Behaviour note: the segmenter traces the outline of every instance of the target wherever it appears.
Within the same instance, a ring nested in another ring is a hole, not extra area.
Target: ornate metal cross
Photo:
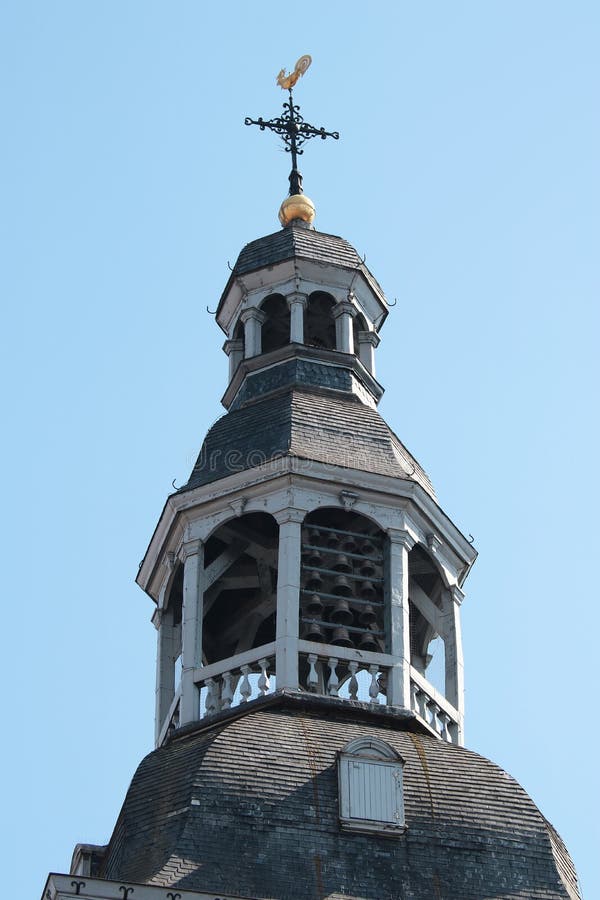
[[[294,71],[288,76],[282,68],[277,78],[277,82],[282,88],[289,90],[289,100],[283,104],[284,113],[279,117],[266,121],[262,117],[256,120],[246,117],[245,125],[258,125],[261,130],[269,129],[282,137],[286,152],[290,152],[292,157],[292,168],[289,178],[290,186],[289,195],[302,194],[302,176],[298,169],[297,156],[303,153],[303,144],[308,140],[314,137],[339,139],[339,132],[327,132],[323,127],[318,128],[305,122],[299,111],[300,107],[294,104],[292,90],[298,79],[304,73],[311,63],[311,57],[307,55],[302,57],[297,61]]]

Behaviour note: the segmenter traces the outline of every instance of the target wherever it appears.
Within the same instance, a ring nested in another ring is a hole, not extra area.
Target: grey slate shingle
[[[193,729],[145,758],[133,779],[105,858],[103,877],[222,893],[293,900],[328,897],[379,900],[405,898],[412,900],[477,900],[516,897],[555,900],[569,896],[558,869],[568,881],[572,897],[578,897],[573,867],[564,846],[523,789],[499,767],[474,753],[410,731],[405,720],[342,709],[342,704],[311,704],[310,698],[282,696],[274,704],[251,704],[241,716],[226,718],[205,729]],[[404,780],[407,831],[400,836],[349,834],[339,830],[336,754],[352,739],[370,734],[388,742],[405,761]]]
[[[397,438],[377,411],[361,403],[350,395],[344,397],[308,390],[292,389],[229,412],[216,422],[209,431],[188,482],[181,490],[186,491],[285,455],[308,461],[323,462],[399,478],[416,480],[433,497],[433,488],[425,472]]]

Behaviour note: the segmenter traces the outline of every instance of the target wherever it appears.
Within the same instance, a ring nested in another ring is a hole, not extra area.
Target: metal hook
[[[216,309],[213,311],[211,311],[207,304],[206,308],[206,311],[211,315],[215,315],[217,311]]]
[[[227,265],[230,271],[233,272],[233,268],[230,264],[229,260],[227,260]]]
[[[469,543],[472,544],[473,544],[475,539],[472,534],[469,533]]]
[[[134,888],[132,887],[127,887],[122,885],[119,887],[119,891],[122,891],[124,900],[127,900],[129,894],[134,892]]]
[[[71,886],[75,888],[75,894],[80,896],[81,888],[86,886],[86,882],[84,881],[75,881],[75,880],[71,882]]]
[[[394,298],[394,302],[392,303],[391,304],[388,300],[388,306],[391,307],[395,307],[398,301],[397,302],[397,298]]]
[[[175,477],[172,481],[172,486],[174,490],[178,490],[178,489],[175,483],[176,479]]]

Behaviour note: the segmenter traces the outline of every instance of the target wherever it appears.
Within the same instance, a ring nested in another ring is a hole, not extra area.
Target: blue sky
[[[502,765],[523,784],[570,847],[588,899],[598,883],[598,638],[595,630],[598,485],[599,18],[598,4],[581,2],[327,3],[202,4],[198,2],[25,0],[0,7],[1,193],[0,197],[2,328],[4,556],[4,807],[11,809],[4,892],[16,900],[39,896],[48,870],[66,871],[74,843],[107,841],[135,766],[153,744],[154,639],[152,604],[132,582],[172,481],[185,483],[207,427],[219,416],[227,369],[220,332],[211,316],[234,259],[245,242],[278,229],[276,211],[286,192],[289,162],[274,137],[243,127],[244,116],[276,116],[285,97],[273,81],[278,70],[310,52],[314,63],[295,93],[309,122],[340,131],[341,141],[311,142],[301,162],[306,192],[317,205],[317,228],[345,236],[359,251],[395,305],[387,321],[378,353],[378,377],[387,390],[380,411],[431,475],[442,506],[479,549],[463,609],[467,691],[467,745]]]

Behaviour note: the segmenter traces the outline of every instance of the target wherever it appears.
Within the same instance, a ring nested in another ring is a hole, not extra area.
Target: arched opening
[[[218,529],[207,541],[205,549],[205,574],[207,585],[204,595],[203,636],[203,663],[209,664],[263,645],[275,640],[278,542],[278,525],[273,517],[264,513],[251,513],[229,521]]]
[[[301,591],[301,611],[300,636],[305,640],[378,653],[384,652],[386,645],[384,622],[384,559],[385,535],[372,521],[357,513],[337,508],[322,508],[311,513],[306,517],[302,531]]]
[[[353,335],[354,349],[355,355],[359,355],[359,332],[367,330],[367,324],[363,315],[359,313],[352,320]]]
[[[327,349],[336,349],[336,338],[335,323],[332,313],[335,302],[334,298],[326,292],[316,291],[311,294],[308,301],[305,319],[305,345]]]
[[[288,344],[290,340],[290,310],[284,297],[279,294],[272,294],[262,302],[261,309],[265,314],[265,320],[262,326],[262,352],[267,353],[280,348]]]
[[[239,319],[233,331],[233,340],[237,341],[241,341],[241,358],[243,359],[245,355],[244,349],[245,347],[245,332],[243,323]]]
[[[430,556],[422,546],[417,543],[409,553],[409,602],[411,663],[440,693],[445,694],[445,649],[443,636],[439,634],[436,628],[436,620],[442,608],[442,592],[444,585],[439,571]]]

